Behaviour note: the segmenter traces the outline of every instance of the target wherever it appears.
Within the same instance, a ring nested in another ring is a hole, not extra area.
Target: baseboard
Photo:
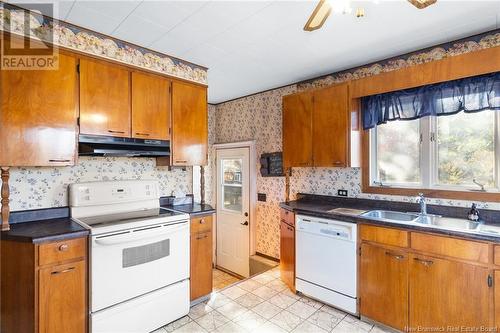
[[[263,257],[270,260],[275,262],[280,263],[280,260],[277,258],[261,253],[256,251],[255,254]]]

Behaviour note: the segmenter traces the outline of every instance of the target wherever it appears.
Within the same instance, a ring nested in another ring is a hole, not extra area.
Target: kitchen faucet
[[[420,215],[427,215],[427,210],[426,199],[423,193],[419,193],[418,197],[417,198],[417,203],[421,204],[420,205]]]

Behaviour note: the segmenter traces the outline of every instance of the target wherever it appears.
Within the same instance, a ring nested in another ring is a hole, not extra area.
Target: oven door
[[[172,284],[189,278],[189,224],[187,220],[173,224],[161,224],[108,234],[93,236],[91,240],[91,298],[92,312],[94,312]]]

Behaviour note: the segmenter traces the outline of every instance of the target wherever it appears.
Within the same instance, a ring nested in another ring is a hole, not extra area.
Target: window
[[[487,110],[475,113],[465,113],[461,112],[453,115],[426,117],[414,120],[398,120],[379,125],[370,130],[370,176],[371,186],[383,186],[463,191],[470,190],[478,191],[484,187],[485,191],[495,192],[500,190],[500,180],[498,169],[500,165],[499,139],[499,113]]]

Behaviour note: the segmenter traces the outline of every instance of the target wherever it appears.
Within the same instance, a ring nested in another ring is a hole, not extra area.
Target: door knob
[[[241,223],[241,225],[245,225],[245,226],[249,224],[248,221],[243,222],[245,223]]]
[[[244,215],[246,217],[248,217],[248,212],[245,212]]]

